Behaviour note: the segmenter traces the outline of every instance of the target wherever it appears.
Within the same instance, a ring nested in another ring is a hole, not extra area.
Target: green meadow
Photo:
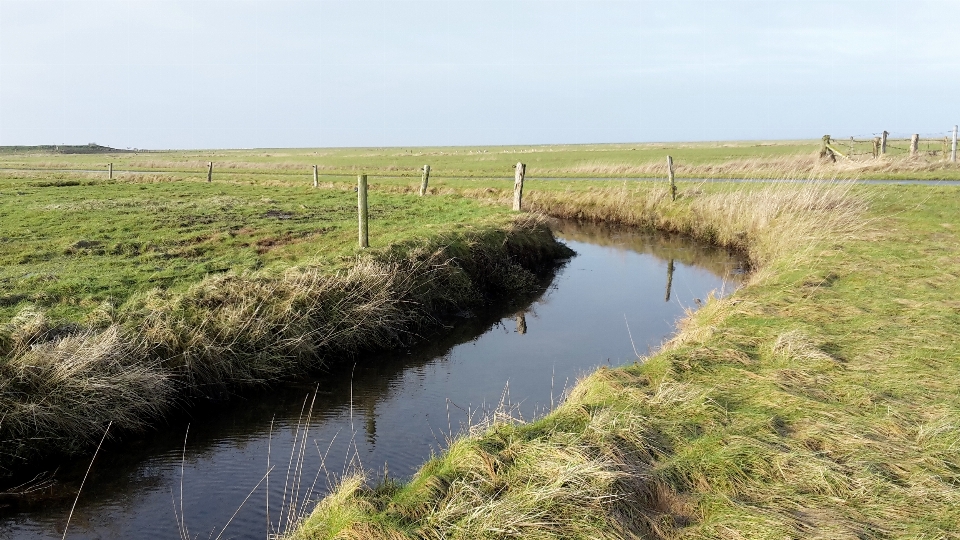
[[[89,449],[110,420],[137,431],[162,416],[183,387],[261,383],[294,373],[329,354],[402,344],[407,331],[428,328],[434,314],[529,289],[532,272],[565,256],[536,214],[678,233],[742,252],[751,266],[750,280],[735,294],[706,302],[656,354],[620,369],[601,369],[582,380],[559,407],[535,422],[492,422],[455,440],[408,481],[357,474],[346,478],[292,533],[293,538],[946,538],[960,535],[960,320],[960,185],[865,185],[833,179],[960,179],[960,167],[932,154],[830,162],[819,157],[819,141],[788,142],[455,148],[279,150],[99,154],[5,153],[0,158],[2,376],[0,394],[5,441],[35,437],[70,450]],[[357,249],[355,180],[356,173],[370,174],[371,250]],[[523,213],[510,212],[514,162],[527,163]],[[670,198],[663,163],[668,154],[678,163],[678,200]],[[804,179],[810,182],[702,182],[692,178]],[[416,196],[424,163],[433,168],[427,197]],[[0,453],[28,458],[35,449],[8,444]],[[322,172],[318,188],[312,187],[312,165]],[[213,183],[205,182],[208,161],[214,162]],[[103,382],[128,385],[113,394]],[[114,180],[106,179],[106,163],[114,163]],[[654,181],[617,181],[627,177],[653,177]]]

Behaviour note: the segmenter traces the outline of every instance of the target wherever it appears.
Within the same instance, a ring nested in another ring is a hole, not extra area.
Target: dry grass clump
[[[174,381],[155,362],[148,360],[146,342],[124,334],[115,326],[101,332],[81,331],[75,334],[34,344],[9,357],[0,367],[0,431],[3,435],[0,450],[4,462],[30,454],[38,447],[54,447],[67,452],[78,451],[100,439],[106,420],[123,429],[139,429],[150,417],[155,417],[168,408],[175,389]]]
[[[820,158],[818,152],[762,157],[748,157],[709,163],[691,163],[680,160],[675,163],[675,173],[682,178],[740,178],[753,179],[806,178],[810,176],[821,176],[853,178],[863,175],[918,174],[954,169],[954,165],[944,160],[922,156],[885,156],[880,159],[867,158],[861,159],[840,158],[834,162]],[[666,176],[664,163],[660,160],[641,163],[629,162],[610,162],[595,160],[575,165],[538,170],[538,175],[621,177],[662,178]]]
[[[449,538],[636,538],[661,537],[667,525],[688,520],[687,506],[661,483],[655,482],[651,462],[660,441],[650,439],[650,422],[642,410],[610,406],[616,394],[626,392],[652,406],[679,405],[692,409],[705,404],[679,387],[666,387],[643,393],[622,383],[625,375],[602,369],[579,384],[568,402],[545,418],[531,424],[498,421],[456,440],[444,454],[428,462],[406,486],[389,480],[369,489],[362,474],[347,477],[288,538],[292,540],[319,538]]]
[[[438,328],[446,315],[470,308],[499,296],[531,293],[539,284],[534,272],[571,253],[568,248],[556,242],[543,220],[524,216],[506,228],[447,235],[393,247],[361,257],[350,270],[332,275],[316,267],[293,268],[279,274],[235,274],[209,277],[183,293],[155,290],[133,298],[118,309],[106,306],[90,319],[90,327],[53,324],[41,311],[28,307],[0,331],[0,346],[5,357],[0,366],[0,452],[4,463],[45,450],[75,451],[94,441],[109,420],[118,428],[137,429],[172,406],[174,397],[206,392],[213,388],[264,383],[293,375],[365,351],[407,344]]]

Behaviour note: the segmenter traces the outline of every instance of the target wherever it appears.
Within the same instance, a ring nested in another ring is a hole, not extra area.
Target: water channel
[[[431,454],[443,450],[446,440],[499,407],[527,420],[547,411],[580,376],[601,365],[622,366],[655,349],[675,331],[676,322],[713,292],[726,295],[734,290],[743,271],[740,261],[730,253],[679,237],[648,234],[603,226],[558,222],[554,232],[578,254],[545,280],[545,291],[538,297],[465,318],[441,338],[413,349],[357,359],[356,363],[306,380],[244,394],[225,401],[200,403],[141,438],[108,444],[97,457],[70,521],[68,538],[89,539],[181,538],[180,516],[192,538],[259,538],[281,529],[290,512],[280,512],[285,492],[288,504],[295,494],[300,509],[307,510],[343,472],[359,464],[367,470],[407,479]],[[89,458],[58,467],[31,495],[10,495],[10,486],[0,486],[0,538],[23,539],[60,538]],[[284,485],[289,462],[305,448],[298,490]],[[308,433],[304,436],[304,409],[313,404]],[[274,467],[267,480],[268,461]]]

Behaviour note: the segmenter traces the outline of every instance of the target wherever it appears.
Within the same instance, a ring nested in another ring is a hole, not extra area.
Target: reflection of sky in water
[[[409,477],[430,454],[441,450],[448,433],[463,430],[471,414],[475,422],[505,399],[514,413],[528,419],[547,410],[577,378],[599,365],[618,365],[636,360],[630,335],[639,354],[647,354],[673,332],[677,320],[700,299],[724,288],[723,279],[712,272],[735,268],[737,263],[721,251],[699,248],[679,239],[610,231],[604,228],[560,224],[560,234],[578,254],[557,275],[547,293],[519,312],[494,314],[464,323],[447,336],[412,350],[361,361],[320,381],[295,383],[193,410],[193,418],[170,419],[168,430],[112,447],[99,456],[70,526],[70,538],[178,538],[174,508],[180,509],[181,452],[186,423],[192,422],[183,467],[183,510],[191,536],[215,536],[266,472],[268,452],[275,468],[269,478],[271,521],[277,524],[291,455],[298,456],[294,441],[305,396],[320,384],[303,458],[301,477],[297,507],[310,509],[303,496],[320,497],[337,475],[355,461],[380,475],[385,465],[393,476]],[[14,538],[59,538],[73,497],[69,492],[60,499],[38,501],[31,507],[1,509],[0,536]],[[265,481],[247,501],[223,537],[264,538],[267,525]],[[73,464],[59,475],[62,479],[81,478],[87,462]],[[670,260],[674,260],[669,302],[665,298]],[[517,333],[519,314],[527,331]],[[325,467],[317,478],[323,455]]]

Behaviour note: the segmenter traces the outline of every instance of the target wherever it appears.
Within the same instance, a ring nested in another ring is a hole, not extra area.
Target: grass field
[[[663,183],[541,179],[549,176],[624,176],[655,167],[667,152],[694,171],[748,176],[958,178],[957,166],[933,159],[890,158],[861,168],[818,161],[819,143],[733,144],[668,148],[624,145],[495,149],[421,149],[185,152],[108,156],[117,168],[143,169],[106,183],[104,173],[0,172],[4,275],[4,371],[0,394],[65,396],[66,404],[82,404],[83,388],[42,385],[66,358],[94,358],[97,366],[129,366],[129,355],[160,350],[165,365],[200,386],[215,381],[275,377],[296,365],[267,363],[255,351],[286,358],[357,347],[357,333],[343,333],[339,320],[366,332],[418,324],[393,310],[372,321],[352,310],[325,312],[324,306],[360,305],[382,309],[413,299],[437,307],[477,297],[476,293],[437,298],[423,285],[437,279],[444,289],[520,290],[525,276],[481,261],[514,260],[522,269],[559,256],[536,223],[518,221],[505,209],[512,187],[512,162],[527,162],[526,208],[546,214],[677,232],[743,251],[753,267],[750,282],[731,297],[709,301],[662,351],[627,369],[600,370],[580,383],[557,410],[532,424],[498,424],[457,440],[408,483],[348,478],[293,535],[297,538],[626,538],[948,538],[960,536],[960,307],[955,296],[960,287],[960,187],[947,185],[745,184],[681,182],[676,204]],[[375,248],[368,258],[354,259],[352,172],[371,172],[371,198],[380,213],[370,224]],[[3,155],[0,167],[86,169],[109,162],[101,155]],[[99,402],[79,407],[75,426],[98,436],[103,424],[123,412]],[[168,392],[148,363],[139,370],[93,371],[100,378],[133,376],[135,384]],[[453,255],[476,264],[428,275],[414,272]],[[435,171],[429,198],[414,197],[425,162]],[[59,328],[67,333],[52,345],[32,349],[32,337]],[[332,176],[313,191],[309,167],[315,162]],[[98,331],[94,335],[51,323],[56,317]],[[398,337],[389,331],[377,334],[375,344],[389,347]],[[305,330],[318,326],[340,341],[332,344]],[[18,411],[23,419],[43,408],[33,401]],[[205,183],[205,162],[216,161],[213,184]],[[482,283],[484,276],[511,275],[506,281]],[[8,411],[1,429],[12,429]],[[411,283],[393,277],[416,274]]]
[[[139,183],[78,178],[61,179],[7,178],[0,181],[0,320],[8,319],[26,302],[46,308],[51,316],[79,319],[105,302],[121,305],[134,293],[155,287],[179,291],[211,274],[260,270],[277,271],[292,265],[309,263],[333,271],[352,265],[357,250],[356,193],[346,185],[340,190],[182,181]],[[386,194],[371,192],[372,247],[377,248],[413,238],[435,236],[440,230],[462,230],[509,221],[509,211],[451,198],[424,198],[401,194]]]
[[[419,197],[405,193],[373,190],[369,196],[371,249],[358,250],[356,194],[350,186],[315,190],[308,187],[224,182],[104,180],[78,173],[6,173],[0,176],[0,427],[0,472],[13,472],[22,462],[52,451],[79,452],[96,442],[109,421],[116,435],[143,428],[192,396],[289,377],[365,350],[389,348],[424,338],[441,327],[444,317],[505,295],[527,294],[540,286],[534,274],[570,252],[555,241],[544,223],[496,206],[457,197]]]
[[[321,174],[335,177],[363,172],[374,175],[419,176],[423,164],[431,165],[433,177],[438,179],[466,177],[511,178],[513,165],[519,161],[526,163],[529,178],[565,177],[666,177],[665,157],[673,156],[679,178],[781,178],[788,174],[797,177],[901,179],[960,179],[960,168],[945,161],[940,142],[924,143],[920,157],[912,158],[902,148],[905,141],[891,141],[888,155],[879,160],[862,154],[870,151],[864,143],[856,143],[853,159],[839,159],[835,164],[819,158],[820,140],[812,141],[755,141],[687,143],[656,143],[487,147],[287,149],[132,152],[112,154],[61,154],[38,152],[0,152],[0,168],[78,169],[96,171],[99,177],[105,176],[108,164],[112,162],[119,178],[175,178],[206,179],[207,162],[214,162],[214,176],[221,181],[307,183],[312,180],[312,166],[317,165]],[[846,142],[836,141],[837,148],[847,152]]]

